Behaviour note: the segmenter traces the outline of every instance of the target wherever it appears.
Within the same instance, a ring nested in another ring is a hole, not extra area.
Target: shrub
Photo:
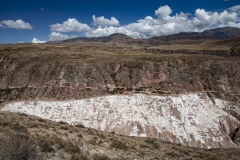
[[[147,139],[143,141],[149,144],[154,144],[154,140],[153,139],[147,138]]]
[[[81,128],[85,128],[85,126],[81,124],[77,124],[79,125],[76,125],[76,127]]]
[[[154,139],[147,138],[144,142],[149,143],[147,144],[152,144],[153,147],[157,149],[159,148],[159,144],[154,141]]]
[[[95,145],[97,144],[96,140],[92,139],[89,141],[88,141],[90,144]]]
[[[62,126],[61,129],[64,130],[68,130],[68,127],[66,126]]]
[[[116,141],[116,140],[112,142],[111,146],[112,148],[121,149],[127,149],[127,146],[123,143],[119,141]]]
[[[42,119],[36,119],[40,122],[45,122],[46,124],[46,120]]]
[[[58,146],[59,150],[60,148],[64,148],[64,143],[62,139],[58,137],[54,137],[54,143],[60,145]]]
[[[174,152],[169,152],[165,154],[168,156],[173,157],[179,157],[180,155]]]
[[[103,135],[105,134],[97,134],[99,138],[105,139],[107,138]]]
[[[75,154],[80,153],[80,151],[79,147],[70,142],[69,142],[65,145],[64,150],[64,151],[70,154]]]
[[[95,154],[91,157],[95,160],[110,160],[110,158],[108,156],[99,154]]]
[[[9,131],[7,134],[0,139],[0,160],[20,160],[31,159],[38,160],[42,159],[42,156],[38,154],[37,150],[37,146],[35,142],[29,136],[24,134],[14,133]]]
[[[78,138],[82,139],[83,137],[83,135],[82,134],[78,134]]]
[[[53,151],[52,147],[51,143],[52,145],[52,141],[48,139],[39,139],[38,141],[40,142],[38,143],[40,148],[41,148],[41,151],[47,153],[48,152],[52,152]]]
[[[34,123],[32,124],[30,124],[29,128],[39,128],[38,124]]]
[[[61,121],[58,123],[63,124],[69,125],[68,124],[67,122],[66,122]]]
[[[19,125],[15,125],[11,128],[14,130],[19,133],[20,132],[26,134],[28,134],[28,130],[24,127]]]
[[[154,148],[159,149],[159,144],[158,143],[154,143],[153,146]]]

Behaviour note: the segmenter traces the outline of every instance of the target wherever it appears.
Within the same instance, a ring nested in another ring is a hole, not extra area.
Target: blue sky
[[[42,42],[52,40],[61,40],[69,38],[83,36],[90,37],[107,36],[116,32],[126,34],[135,38],[146,38],[155,36],[171,34],[181,32],[195,31],[199,32],[208,29],[219,27],[229,26],[240,27],[240,0],[191,0],[117,0],[59,0],[1,0],[0,11],[0,43],[37,42]]]

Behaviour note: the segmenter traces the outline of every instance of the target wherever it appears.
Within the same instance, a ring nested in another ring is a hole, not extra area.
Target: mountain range
[[[226,27],[222,28],[218,28],[209,30],[206,30],[202,32],[182,32],[170,35],[151,37],[153,38],[143,39],[134,39],[129,36],[119,33],[115,33],[110,35],[106,37],[93,37],[89,38],[85,37],[81,37],[65,40],[62,42],[77,42],[75,41],[84,42],[118,42],[129,43],[146,44],[153,45],[166,44],[176,40],[187,40],[185,39],[192,40],[204,40],[209,39],[218,40],[222,40],[232,38],[240,37],[240,28],[232,27]]]

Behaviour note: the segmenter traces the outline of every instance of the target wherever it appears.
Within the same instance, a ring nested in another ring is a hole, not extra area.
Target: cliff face
[[[209,60],[198,57],[179,57],[173,58],[163,57],[165,58],[144,57],[130,58],[126,61],[120,58],[114,62],[101,59],[94,59],[94,61],[84,61],[85,57],[80,55],[75,58],[66,55],[57,55],[55,56],[42,54],[35,57],[27,57],[21,54],[19,57],[1,56],[0,67],[0,82],[1,96],[2,101],[7,100],[52,99],[78,99],[97,96],[121,93],[138,93],[140,92],[158,94],[173,94],[193,92],[203,91],[207,92],[211,95],[220,98],[232,101],[239,101],[240,71],[240,65],[239,61],[228,61],[221,59],[213,59],[208,56]]]

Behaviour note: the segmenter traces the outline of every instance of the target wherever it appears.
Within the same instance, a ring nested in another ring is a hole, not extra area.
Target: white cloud
[[[93,25],[95,26],[99,26],[103,27],[108,26],[118,26],[120,25],[118,20],[114,17],[110,17],[112,18],[110,20],[105,18],[103,17],[105,16],[95,17],[95,15],[92,16],[93,20]]]
[[[49,36],[49,40],[52,41],[58,41],[67,39],[79,37],[77,35],[73,35],[69,36],[65,34],[62,34],[58,32],[52,32]]]
[[[66,32],[87,32],[91,30],[89,26],[86,24],[85,24],[78,22],[79,21],[74,18],[71,19],[70,17],[68,20],[63,22],[63,24],[58,24],[60,23],[50,25],[51,31]]]
[[[237,5],[230,8],[228,8],[229,11],[234,12],[240,12],[240,5]]]
[[[123,26],[108,26],[104,24],[102,25],[95,23],[100,27],[94,28],[90,31],[85,33],[86,37],[90,37],[107,36],[113,33],[122,33],[130,36],[134,38],[147,38],[155,36],[165,35],[172,34],[180,32],[187,32],[191,31],[200,32],[204,30],[220,27],[232,26],[235,27],[240,27],[240,22],[239,24],[240,18],[239,19],[240,13],[235,12],[240,8],[239,6],[235,6],[221,12],[215,12],[207,11],[203,9],[196,9],[195,14],[193,15],[186,13],[181,12],[174,15],[172,15],[172,9],[168,5],[164,6],[160,6],[155,12],[156,18],[148,16],[133,23],[128,24]],[[92,19],[97,19],[94,15]]]
[[[162,6],[157,9],[159,10],[155,10],[155,14],[158,18],[160,20],[170,20],[171,19],[170,15],[172,12],[171,8],[169,6],[165,5],[166,6]]]
[[[2,28],[6,28],[1,24],[0,22],[0,27]]]
[[[220,13],[214,12],[207,12],[203,9],[197,9],[195,13],[195,16],[193,20],[192,21],[193,27],[198,28],[200,30],[207,28],[207,29],[218,25],[221,24],[227,23],[229,22],[233,22],[238,20],[238,14],[235,12],[229,12],[225,10],[224,11]]]
[[[39,9],[43,11],[45,9],[42,7]]]
[[[20,19],[15,21],[13,20],[7,20],[1,21],[1,25],[3,25],[5,27],[19,29],[32,29],[32,26],[28,23],[25,22]]]
[[[23,41],[19,41],[18,43],[25,43]]]
[[[30,42],[33,43],[45,43],[47,41],[41,41],[36,38],[32,38],[34,39]],[[19,41],[19,43],[20,43],[20,42]]]
[[[72,38],[71,36],[65,35],[58,32],[84,32],[85,37],[92,37],[107,36],[114,33],[122,33],[130,36],[134,38],[147,38],[155,36],[167,35],[182,32],[199,32],[210,29],[220,27],[225,27],[229,26],[236,27],[240,27],[240,5],[234,6],[223,11],[219,12],[215,12],[207,11],[204,9],[196,9],[194,15],[187,13],[182,12],[174,14],[172,9],[166,5],[164,6],[160,6],[155,12],[156,17],[148,16],[142,19],[137,20],[136,22],[130,23],[126,25],[120,25],[118,20],[114,17],[111,17],[111,19],[107,19],[103,16],[97,17],[94,14],[92,17],[93,21],[93,25],[91,29],[87,24],[80,23],[76,18],[69,19],[61,24],[57,23],[57,24],[50,25],[52,31],[59,31],[57,32],[52,32],[50,36],[50,40],[61,40],[65,39]]]

